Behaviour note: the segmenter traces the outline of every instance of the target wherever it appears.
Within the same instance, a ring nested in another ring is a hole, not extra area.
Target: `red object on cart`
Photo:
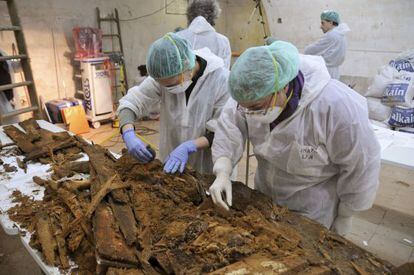
[[[72,30],[75,43],[75,50],[76,48],[75,58],[88,58],[99,57],[103,56],[102,49],[102,32],[99,28],[83,27],[77,27]]]

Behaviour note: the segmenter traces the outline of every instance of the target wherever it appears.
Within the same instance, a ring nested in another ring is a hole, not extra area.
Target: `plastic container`
[[[76,48],[75,58],[84,58],[99,57],[103,56],[102,49],[102,32],[99,28],[83,27],[77,27],[72,30],[75,43],[75,50]]]

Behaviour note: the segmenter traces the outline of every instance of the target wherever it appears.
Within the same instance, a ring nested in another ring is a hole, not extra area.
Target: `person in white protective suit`
[[[187,162],[200,173],[211,174],[213,166],[210,147],[213,141],[216,122],[229,96],[227,85],[229,72],[223,65],[223,60],[212,53],[207,47],[193,52],[187,40],[180,37],[173,33],[169,33],[153,43],[148,51],[146,64],[149,75],[141,84],[130,89],[127,94],[120,101],[118,112],[122,135],[130,154],[141,162],[145,163],[152,160],[152,155],[144,143],[135,135],[133,122],[146,114],[151,106],[160,102],[160,160],[165,162],[164,171],[168,173],[183,172]]]
[[[210,49],[213,53],[224,60],[224,64],[226,68],[230,68],[231,56],[231,49],[229,39],[225,36],[216,32],[214,28],[215,22],[219,15],[221,10],[220,10],[218,2],[215,0],[194,0],[189,5],[187,10],[188,28],[176,33],[178,35],[188,40],[191,44],[194,50],[200,49],[206,47]]]
[[[352,216],[357,212],[371,208],[377,190],[380,165],[380,147],[368,118],[366,99],[339,81],[331,79],[322,58],[318,56],[300,55],[292,44],[281,41],[277,41],[268,46],[255,47],[247,50],[240,56],[233,66],[229,78],[229,89],[231,97],[224,108],[219,119],[212,148],[214,165],[213,172],[217,176],[209,190],[214,203],[227,209],[232,205],[232,190],[229,176],[233,167],[242,156],[247,137],[249,137],[258,163],[255,178],[255,188],[270,196],[276,204],[288,207],[292,211],[302,214],[343,235],[350,231],[352,224]]]
[[[321,13],[321,28],[324,34],[324,36],[314,43],[306,47],[304,51],[305,55],[318,55],[323,57],[325,61],[328,71],[332,78],[339,79],[339,66],[342,65],[345,59],[347,44],[345,34],[350,31],[348,25],[344,23],[340,23],[340,18],[338,13],[332,10],[328,10]]]

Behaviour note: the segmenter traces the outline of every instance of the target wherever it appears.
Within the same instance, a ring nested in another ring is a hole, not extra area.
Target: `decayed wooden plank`
[[[76,195],[67,190],[63,188],[59,188],[57,191],[58,195],[70,210],[74,216],[76,221],[78,219],[83,232],[79,232],[79,235],[76,242],[71,244],[71,250],[75,250],[80,244],[83,238],[84,233],[87,236],[89,241],[92,242],[92,230],[89,224],[82,220],[84,214],[81,207],[79,202],[76,198]],[[65,236],[70,233],[75,226],[70,226],[67,230],[63,235]]]
[[[98,192],[93,196],[92,200],[87,209],[84,215],[77,217],[76,218],[70,225],[68,229],[68,233],[75,226],[80,223],[84,220],[89,220],[96,209],[106,195],[112,191],[117,189],[121,189],[130,187],[130,185],[121,181],[117,181],[113,180],[118,176],[116,175],[112,176],[108,181],[103,184]]]
[[[115,174],[116,174],[116,170],[112,166],[113,162],[108,158],[107,153],[105,149],[98,146],[93,146],[88,145],[83,147],[83,149],[87,154],[89,158],[91,165],[94,169],[99,180],[101,185],[105,182]],[[124,203],[128,203],[129,201],[128,195],[122,190],[114,190],[111,192],[114,200],[118,202]]]
[[[40,185],[49,187],[56,192],[59,197],[68,208],[75,218],[75,219],[65,230],[62,234],[63,238],[71,234],[69,240],[68,247],[70,251],[74,251],[78,248],[84,237],[86,234],[88,242],[93,243],[92,233],[92,229],[89,223],[82,219],[84,215],[81,207],[79,202],[76,197],[76,195],[65,189],[60,187],[58,183],[52,180],[44,180],[38,177],[33,177],[34,182]],[[80,224],[80,228],[76,227]]]
[[[65,149],[71,147],[76,146],[76,142],[72,137],[68,137],[70,138],[60,141],[56,141],[52,143],[42,145],[41,147],[35,147],[32,151],[28,152],[26,157],[24,161],[28,161],[37,159],[43,157],[47,156],[52,152],[54,153],[59,150]]]
[[[110,204],[115,217],[127,244],[130,245],[134,244],[136,242],[137,234],[136,221],[130,205],[126,204],[121,204],[116,202],[111,198],[109,198]]]
[[[70,267],[67,253],[66,249],[65,240],[62,231],[58,225],[56,220],[52,219],[52,223],[51,223],[54,234],[55,237],[58,250],[59,258],[61,265],[63,269],[67,269]]]
[[[24,121],[19,123],[19,124],[25,131],[27,135],[32,143],[41,139],[41,135],[39,131],[41,129],[36,120],[32,118],[29,119]]]
[[[124,239],[121,234],[117,229],[116,221],[109,206],[102,202],[97,208],[94,217],[94,227],[93,225],[97,251],[101,257],[113,261],[117,261],[137,265],[139,264],[134,247],[130,247],[126,244]]]
[[[69,190],[73,192],[77,191],[78,190],[82,190],[90,188],[91,184],[91,181],[89,180],[83,180],[81,181],[68,181],[63,183],[63,186]]]
[[[12,125],[4,126],[3,130],[16,144],[23,152],[27,154],[28,153],[33,151],[36,147],[35,145],[30,142],[30,138],[23,132],[16,127]]]
[[[76,173],[81,173],[88,174],[89,172],[89,161],[70,161],[72,162],[67,162],[62,165],[57,166],[53,168],[55,176],[56,177],[60,179],[60,178],[69,177],[67,176],[72,176]]]
[[[56,243],[51,230],[49,216],[45,213],[39,213],[37,222],[36,227],[37,233],[42,249],[45,259],[47,264],[53,266],[55,263],[55,254],[54,252],[56,247]]]

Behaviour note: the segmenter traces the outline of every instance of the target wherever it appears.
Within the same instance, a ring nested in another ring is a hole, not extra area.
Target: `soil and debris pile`
[[[21,124],[26,134],[11,126],[6,127],[5,131],[25,155],[25,161],[41,161],[52,165],[53,173],[51,179],[34,177],[34,181],[45,188],[44,201],[36,201],[18,192],[14,193],[15,200],[21,203],[9,210],[10,218],[32,233],[31,246],[41,251],[46,263],[68,269],[73,261],[77,267],[76,272],[118,274],[195,274],[206,273],[223,274],[236,271],[240,274],[268,273],[355,274],[389,274],[394,267],[312,221],[273,204],[268,197],[237,182],[233,184],[234,205],[229,213],[215,207],[205,192],[211,180],[203,179],[188,169],[181,175],[167,175],[163,172],[161,163],[157,160],[145,165],[140,164],[127,154],[116,160],[105,148],[87,143],[83,139],[63,133],[51,133],[39,128],[35,120],[29,120]],[[89,180],[64,180],[79,173],[90,174]],[[81,152],[87,153],[90,161],[74,161]]]

